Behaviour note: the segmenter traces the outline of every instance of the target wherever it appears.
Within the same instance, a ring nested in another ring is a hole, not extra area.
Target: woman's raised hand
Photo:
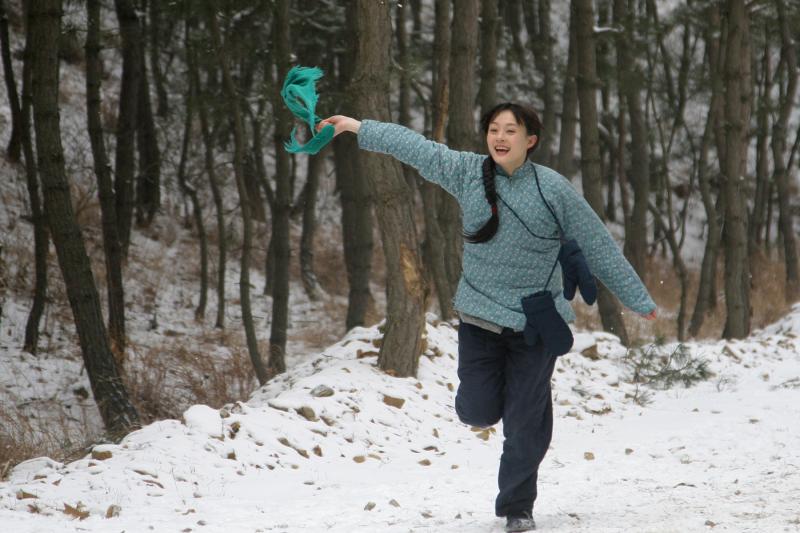
[[[334,115],[319,122],[317,126],[318,131],[327,125],[333,125],[335,129],[334,137],[345,131],[348,131],[353,133],[357,133],[361,125],[361,122],[350,117],[339,115]]]

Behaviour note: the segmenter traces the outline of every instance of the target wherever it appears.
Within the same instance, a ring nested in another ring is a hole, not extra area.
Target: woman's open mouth
[[[507,147],[495,147],[495,152],[499,154],[497,155],[504,155],[506,154],[511,150]]]

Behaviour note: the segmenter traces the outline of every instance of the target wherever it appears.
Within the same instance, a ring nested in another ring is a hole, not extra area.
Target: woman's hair
[[[495,183],[496,162],[488,155],[482,166],[482,174],[485,196],[491,208],[491,217],[483,226],[473,233],[464,233],[464,239],[470,243],[483,243],[489,241],[496,233],[499,226],[499,221]],[[493,107],[484,114],[480,122],[481,132],[485,138],[487,134],[491,123],[502,111],[511,111],[517,123],[524,126],[528,135],[534,135],[538,138],[541,132],[541,122],[535,111],[529,107],[518,103],[504,102]],[[538,141],[526,152],[529,158],[538,145]]]

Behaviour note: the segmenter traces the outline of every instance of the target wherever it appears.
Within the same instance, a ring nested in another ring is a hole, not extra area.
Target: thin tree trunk
[[[397,46],[397,56],[400,69],[398,123],[404,125],[409,125],[411,117],[410,112],[411,103],[410,100],[411,93],[410,62],[410,57],[405,24],[406,16],[405,2],[397,2],[395,12],[395,31]]]
[[[201,98],[197,105],[204,147],[204,168],[209,181],[215,208],[217,231],[218,258],[217,263],[217,308],[215,328],[224,328],[225,310],[225,285],[227,254],[227,243],[222,195],[215,169],[215,159],[213,142],[209,124],[206,100]],[[196,61],[192,61],[189,66],[198,97],[204,93],[201,89],[198,68]]]
[[[274,95],[276,171],[275,204],[273,208],[271,246],[273,250],[275,263],[273,291],[272,322],[271,327],[269,369],[272,376],[286,371],[285,358],[288,322],[289,268],[290,253],[289,242],[289,216],[293,194],[288,155],[283,146],[290,136],[293,118],[279,96],[280,83],[276,83]],[[289,5],[288,0],[276,0],[273,13],[272,40],[277,79],[282,81],[290,68]]]
[[[223,86],[233,118],[234,152],[234,172],[239,196],[243,229],[242,246],[240,265],[240,303],[248,350],[259,384],[263,385],[268,381],[269,375],[259,353],[251,309],[249,271],[252,246],[252,223],[249,200],[244,179],[244,149],[245,145],[244,130],[238,95],[231,74],[227,50],[223,47],[221,34],[214,9],[210,8],[206,13],[214,51],[223,79]]]
[[[74,319],[86,369],[97,405],[107,431],[114,438],[120,437],[131,428],[138,425],[138,415],[127,394],[109,344],[103,321],[99,297],[79,226],[72,207],[61,142],[58,107],[59,77],[58,40],[52,37],[60,34],[61,0],[38,0],[30,4],[28,32],[30,37],[34,121],[39,168],[42,178],[45,208]]]
[[[419,179],[419,185],[425,219],[425,236],[423,255],[427,268],[436,290],[441,320],[447,320],[453,317],[452,301],[455,295],[447,274],[445,258],[445,237],[440,224],[438,213],[438,205],[442,201],[440,197],[448,194],[439,187],[425,180]],[[432,136],[434,141],[443,143],[446,120],[449,110],[450,23],[450,0],[437,0],[435,6],[434,65],[433,71],[434,85],[432,98],[433,116]],[[493,0],[487,0],[490,4]]]
[[[564,92],[562,102],[561,122],[557,171],[571,180],[575,173],[574,157],[576,140],[576,134],[578,103],[577,80],[578,67],[577,58],[577,43],[574,19],[574,10],[571,9],[569,29],[569,38],[568,57],[564,85]]]
[[[449,93],[449,119],[447,127],[447,145],[456,150],[473,151],[477,149],[474,112],[475,95],[474,91],[479,25],[479,0],[464,0],[454,3],[451,32],[451,48],[449,80],[458,80],[458,83],[451,83]],[[440,226],[445,238],[445,263],[451,293],[455,294],[461,275],[461,258],[463,245],[461,213],[457,201],[448,194],[440,194],[439,215]]]
[[[336,176],[336,185],[339,192],[342,210],[342,236],[349,289],[346,330],[365,325],[365,317],[373,299],[369,285],[373,248],[373,226],[372,199],[367,176],[362,173],[359,161],[362,155],[359,151],[356,139],[352,136],[340,135],[333,142]],[[338,82],[342,98],[342,113],[356,115],[355,98],[347,91],[352,79],[357,43],[352,37],[356,31],[356,2],[348,2],[347,7],[347,25],[344,31],[344,51],[339,61],[340,69]]]
[[[480,83],[477,98],[482,115],[497,103],[496,87],[497,83],[497,36],[499,23],[498,0],[481,0],[480,27]],[[436,6],[437,12],[445,10],[444,6],[440,6],[441,2],[437,2]],[[448,50],[450,33],[448,27],[447,34],[448,40],[447,44]],[[446,11],[449,19],[450,8],[448,4]],[[439,23],[435,26],[441,31]],[[442,57],[435,51],[436,57]]]
[[[12,130],[6,152],[10,161],[15,162],[19,162],[21,157],[22,139],[21,108],[15,80],[10,50],[10,44],[8,26],[8,20],[6,11],[5,0],[0,0],[0,54],[2,58],[4,76],[6,85],[12,121]]]
[[[741,151],[745,145],[746,127],[749,117],[743,99],[743,77],[744,63],[749,63],[749,57],[743,55],[747,21],[744,0],[728,0],[726,16],[728,20],[728,39],[725,64],[725,86],[726,158],[720,161],[724,183],[725,205],[725,224],[723,236],[725,248],[725,287],[727,316],[723,337],[728,338],[744,338],[750,333],[750,305],[749,301],[750,279],[747,249],[747,225],[742,178],[743,169]]]
[[[207,303],[208,281],[208,252],[207,237],[203,220],[202,208],[196,188],[189,184],[186,179],[186,166],[189,154],[189,147],[192,130],[192,124],[196,106],[198,89],[192,76],[190,75],[187,88],[183,137],[179,164],[177,172],[179,185],[183,193],[190,198],[194,221],[200,243],[200,293],[198,303],[195,312],[195,320],[202,321],[204,317]],[[185,46],[188,66],[191,72],[195,69],[196,54],[190,40],[190,33],[193,28],[187,21],[185,28]]]
[[[139,54],[140,69],[137,114],[137,146],[139,154],[139,174],[137,178],[136,211],[137,224],[146,227],[151,224],[160,205],[160,155],[152,110],[149,78],[146,60],[145,47],[147,30],[143,27],[143,35],[140,41]]]
[[[653,216],[655,223],[661,226],[662,233],[666,236],[673,258],[673,265],[678,275],[680,286],[680,300],[677,318],[677,337],[680,342],[685,341],[685,327],[688,287],[688,270],[681,256],[680,248],[675,237],[675,230],[664,223],[661,213],[657,210],[654,204],[650,203],[649,208]]]
[[[789,171],[785,165],[785,155],[788,131],[788,122],[792,111],[795,107],[795,98],[798,78],[796,49],[793,35],[790,30],[789,22],[784,0],[775,0],[778,10],[782,41],[781,60],[787,79],[787,85],[780,102],[778,118],[773,125],[772,140],[772,147],[774,167],[773,177],[777,190],[779,214],[779,224],[783,238],[784,252],[784,259],[786,266],[786,287],[785,296],[787,303],[792,303],[800,297],[800,269],[798,265],[798,256],[792,212],[790,204]]]
[[[771,45],[768,38],[765,43],[761,69],[762,75],[762,80],[759,86],[760,92],[757,110],[756,157],[756,188],[753,203],[753,210],[750,219],[748,245],[751,261],[760,250],[761,239],[764,225],[764,218],[766,211],[766,193],[770,186],[768,145],[769,131],[769,112],[772,106],[771,97],[772,84],[771,61],[770,57]]]
[[[648,134],[643,113],[641,98],[642,82],[642,74],[636,66],[630,45],[634,38],[634,19],[626,0],[614,0],[614,18],[615,24],[624,28],[624,32],[618,35],[617,46],[618,62],[621,80],[620,87],[625,99],[626,107],[630,119],[631,141],[631,182],[634,192],[634,202],[629,223],[626,227],[624,253],[644,283],[647,278],[646,262],[647,258],[647,215],[649,198],[650,174],[650,166],[649,149],[647,141]]]
[[[25,161],[26,181],[31,208],[31,217],[34,229],[35,277],[35,286],[31,310],[26,323],[24,349],[34,355],[37,351],[39,332],[39,327],[46,303],[48,283],[48,252],[50,239],[46,216],[43,210],[43,202],[39,187],[40,185],[32,138],[31,115],[32,101],[31,88],[32,82],[30,33],[26,37],[24,53],[22,79],[22,106],[20,115],[21,141]]]
[[[325,155],[320,155],[310,156],[308,161],[307,178],[303,206],[303,217],[300,250],[300,266],[302,282],[307,295],[313,301],[319,298],[319,284],[314,269],[314,236],[316,229],[316,201],[320,175],[324,171]]]
[[[554,143],[556,130],[556,110],[555,101],[556,79],[556,63],[553,58],[553,49],[555,42],[551,27],[551,0],[538,0],[538,12],[534,13],[534,2],[526,1],[522,2],[528,32],[529,46],[533,53],[537,69],[541,72],[542,83],[539,89],[540,98],[542,102],[542,134],[534,158],[536,162],[548,166],[552,165],[555,161],[552,147]]]
[[[405,180],[399,163],[384,156],[362,153],[358,161],[363,174],[368,175],[376,200],[376,212],[381,233],[387,271],[387,307],[386,330],[381,346],[378,361],[380,368],[390,374],[400,377],[412,376],[416,374],[422,347],[421,337],[424,327],[424,281],[412,210],[412,194]],[[356,23],[357,48],[354,77],[348,91],[353,95],[356,106],[357,116],[374,117],[379,120],[387,120],[389,115],[390,43],[390,7],[368,0],[358,0]]]
[[[135,148],[141,70],[140,58],[141,32],[138,16],[132,0],[114,0],[120,28],[122,59],[122,78],[120,87],[115,160],[115,182],[114,187],[116,198],[117,227],[124,258],[128,253],[134,207],[134,181],[136,165]]]
[[[160,55],[162,48],[162,32],[163,28],[161,15],[162,3],[158,0],[150,0],[149,5],[150,29],[149,38],[150,36],[150,61],[157,98],[157,109],[156,113],[158,117],[165,118],[169,112],[169,101],[160,60]]]
[[[122,274],[122,250],[118,233],[115,197],[110,165],[104,141],[101,114],[101,93],[102,65],[100,55],[101,49],[100,0],[87,0],[86,72],[87,122],[93,157],[101,210],[102,228],[107,282],[108,314],[108,324],[109,336],[116,351],[120,355],[126,344],[124,289]],[[120,365],[124,358],[119,357]]]
[[[578,95],[580,106],[581,150],[581,170],[584,195],[599,217],[603,220],[603,202],[601,186],[600,155],[596,99],[597,83],[595,49],[593,33],[594,21],[592,0],[573,0],[574,18],[576,25],[578,76]],[[629,345],[629,340],[621,314],[619,305],[609,290],[600,284],[598,294],[598,305],[604,329],[618,336],[624,345]]]

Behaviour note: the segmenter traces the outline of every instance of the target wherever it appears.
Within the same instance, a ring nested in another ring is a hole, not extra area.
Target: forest
[[[375,345],[378,369],[393,377],[415,376],[426,347],[425,323],[457,320],[451,303],[461,274],[462,228],[459,206],[444,190],[422,179],[410,166],[359,150],[355,135],[341,135],[317,155],[290,154],[283,148],[297,122],[279,95],[284,78],[293,65],[320,67],[318,117],[340,114],[402,124],[455,150],[486,153],[475,119],[498,102],[519,100],[540,114],[543,134],[533,160],[566,176],[607,226],[658,305],[658,319],[645,324],[601,285],[596,308],[577,303],[578,328],[609,332],[630,348],[660,340],[740,339],[786,315],[800,298],[797,241],[800,206],[800,115],[797,111],[799,4],[791,0],[452,0],[224,0],[220,1],[154,0],[0,0],[3,87],[0,91],[0,323],[3,357],[40,367],[44,379],[58,381],[55,360],[66,359],[88,380],[89,389],[68,384],[48,400],[20,400],[7,384],[0,420],[0,478],[19,461],[48,452],[64,458],[99,438],[116,440],[146,423],[176,416],[199,401],[217,407],[243,398],[287,372],[303,353],[320,350],[351,330],[378,325],[383,337]]]

